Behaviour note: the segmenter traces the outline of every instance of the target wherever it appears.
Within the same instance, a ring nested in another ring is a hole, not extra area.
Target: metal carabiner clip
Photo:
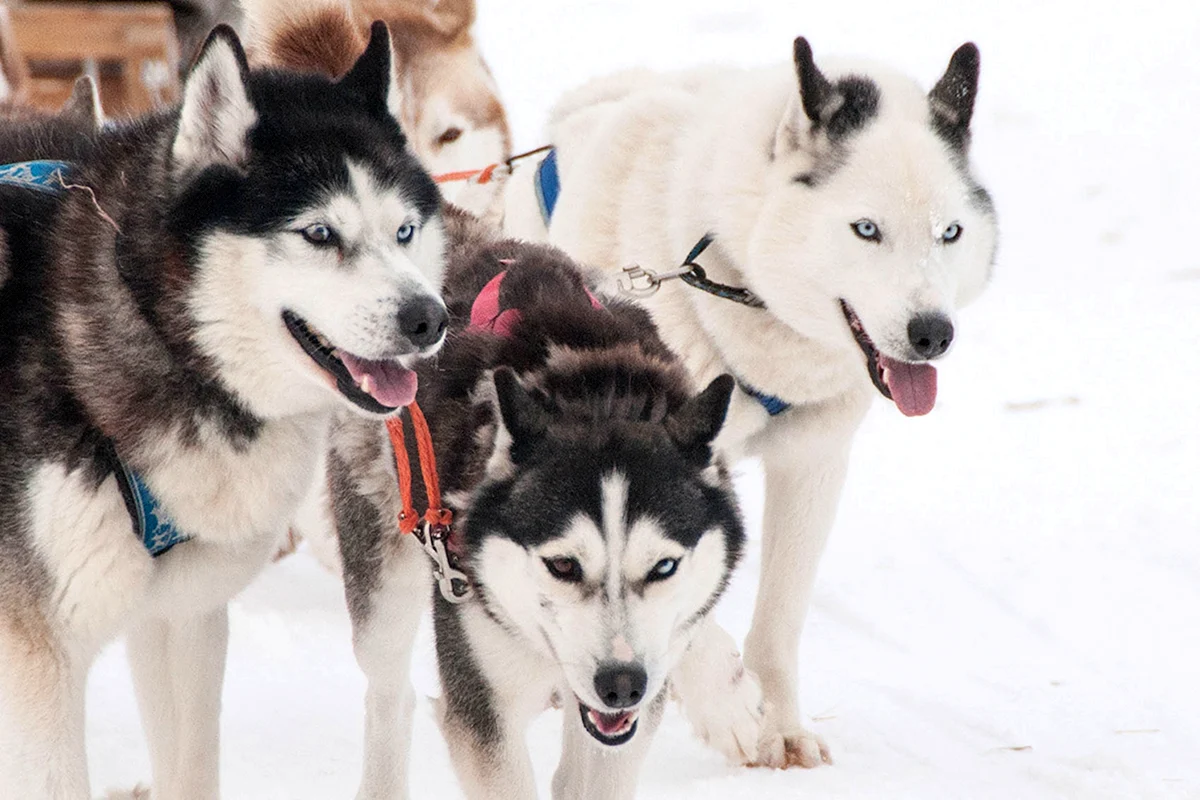
[[[445,600],[453,604],[461,603],[470,598],[473,592],[468,576],[451,565],[448,552],[445,544],[450,531],[444,526],[433,526],[427,521],[423,521],[418,528],[420,540],[425,551],[434,562],[433,573],[438,584],[439,590]]]
[[[678,278],[692,271],[692,265],[687,265],[665,273],[658,273],[652,270],[646,269],[635,264],[623,268],[622,274],[617,277],[618,290],[625,294],[641,298],[649,297],[656,293],[664,281]]]

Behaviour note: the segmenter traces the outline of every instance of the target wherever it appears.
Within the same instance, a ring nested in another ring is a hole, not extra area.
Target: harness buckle
[[[472,597],[472,589],[468,575],[452,566],[449,552],[446,547],[446,543],[450,536],[450,528],[444,525],[434,525],[423,519],[414,532],[426,553],[434,562],[433,571],[440,593],[446,601],[456,605]]]
[[[692,266],[688,265],[665,273],[659,273],[634,264],[623,268],[621,275],[617,277],[618,290],[622,293],[641,298],[649,297],[656,293],[664,281],[678,278],[692,271]]]

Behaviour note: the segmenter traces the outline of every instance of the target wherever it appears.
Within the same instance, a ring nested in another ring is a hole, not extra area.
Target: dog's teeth
[[[359,388],[366,394],[371,394],[374,386],[374,381],[371,375],[365,375],[362,379]]]

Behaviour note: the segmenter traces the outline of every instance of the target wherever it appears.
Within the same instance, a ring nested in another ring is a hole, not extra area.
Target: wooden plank
[[[126,60],[150,58],[163,58],[175,65],[178,61],[178,48],[174,34],[173,19],[168,6],[152,3],[139,4],[107,3],[90,4],[40,2],[12,8],[13,27],[26,59],[69,59]]]
[[[152,109],[158,102],[171,103],[179,98],[178,48],[171,11],[164,3],[108,3],[41,2],[12,8],[12,21],[17,40],[37,82],[32,99],[35,105],[50,110],[58,106],[58,99],[69,94],[72,83],[87,61],[99,66],[104,77],[101,83],[101,103],[107,114],[138,114]],[[148,64],[164,82],[162,86],[148,86],[143,78]],[[64,65],[78,65],[78,69],[62,70]]]
[[[18,45],[7,6],[0,4],[0,72],[2,72],[6,91],[2,100],[6,102],[18,104],[27,101],[29,89],[29,74]]]

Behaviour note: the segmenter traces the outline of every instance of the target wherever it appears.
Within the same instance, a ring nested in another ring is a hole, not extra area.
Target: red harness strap
[[[503,165],[510,167],[517,161],[545,152],[551,149],[554,145],[545,145],[510,157],[503,162],[491,164],[482,169],[475,169],[444,173],[433,176],[433,180],[438,184],[469,180],[478,175],[477,183],[486,184],[490,182],[496,169]]]
[[[433,180],[438,184],[469,180],[478,176],[476,182],[480,184],[486,184],[490,182],[492,178],[494,170],[500,166],[500,164],[492,164],[481,170],[476,169],[445,173],[433,176]]]
[[[389,418],[386,424],[396,463],[401,504],[397,525],[402,534],[414,534],[434,563],[433,572],[442,596],[450,603],[461,603],[472,595],[469,577],[459,568],[460,552],[451,532],[452,512],[442,506],[435,455],[431,436],[427,422],[419,406],[415,402],[407,406],[417,441],[418,459],[426,491],[427,509],[423,515],[417,515],[412,496],[412,474],[402,421],[396,417]]]
[[[407,407],[412,421],[417,441],[418,457],[425,487],[428,507],[423,517],[431,526],[449,527],[452,521],[452,511],[442,507],[436,462],[431,436],[426,419],[418,405],[414,402]],[[409,534],[415,531],[421,520],[414,507],[412,495],[412,477],[402,420],[397,417],[390,417],[386,423],[396,462],[402,507],[398,520],[399,527],[402,533]]]

